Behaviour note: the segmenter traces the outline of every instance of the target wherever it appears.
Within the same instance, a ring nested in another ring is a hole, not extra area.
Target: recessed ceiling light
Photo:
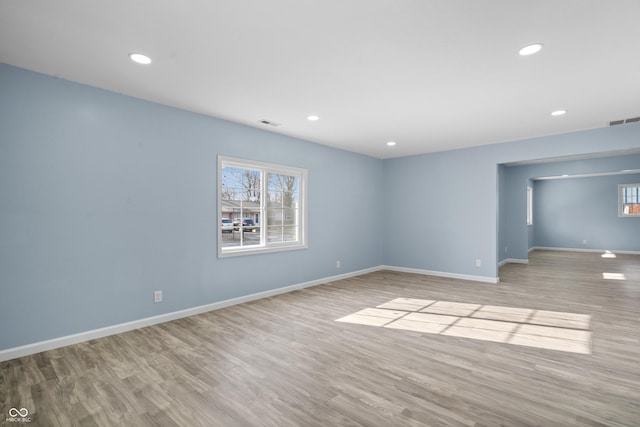
[[[306,118],[311,121],[315,121],[319,120],[319,116],[315,115],[311,115]]]
[[[534,54],[538,52],[542,49],[543,45],[540,43],[536,43],[534,44],[528,45],[524,47],[519,50],[519,54],[522,56],[526,56]]]
[[[385,144],[388,146],[395,146],[396,144],[397,143],[393,141],[389,141]]]
[[[566,110],[556,110],[551,113],[552,116],[561,116],[565,114],[566,114]]]
[[[129,58],[133,61],[139,64],[146,65],[150,64],[152,62],[150,57],[147,56],[139,53],[129,53]]]

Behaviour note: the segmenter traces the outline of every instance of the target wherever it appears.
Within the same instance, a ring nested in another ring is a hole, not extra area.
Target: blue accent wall
[[[382,265],[382,236],[374,232],[382,220],[380,211],[383,161],[376,159],[136,99],[0,64],[0,350],[318,279]],[[217,158],[219,154],[306,168],[309,172],[308,191],[309,248],[305,250],[217,259]],[[153,304],[153,290],[163,290],[164,303]]]
[[[536,220],[536,226],[533,245],[540,247],[574,248],[579,249],[602,249],[626,251],[640,251],[640,217],[618,217],[618,184],[640,184],[640,174],[537,181],[534,205]]]
[[[497,202],[497,163],[491,161],[483,149],[469,149],[385,160],[384,166],[385,178],[383,195],[385,199],[385,217],[399,220],[400,227],[385,227],[384,258],[388,265],[442,272],[490,277],[496,277]],[[482,267],[474,267],[477,259],[481,259]]]
[[[533,176],[529,170],[505,167],[508,162],[640,148],[640,125],[629,125],[387,160],[376,159],[237,124],[176,109],[0,64],[0,346],[1,350],[341,274],[384,265],[496,278],[498,261],[507,258],[526,258],[528,243],[526,220],[526,181]],[[216,159],[218,154],[306,168],[309,172],[308,194],[309,246],[306,250],[217,259]],[[164,303],[153,304],[153,290],[164,290]],[[476,258],[482,260],[482,267],[475,267]]]
[[[569,244],[569,240],[562,240],[569,246],[563,246],[558,242],[549,245],[549,239],[541,240],[541,235],[549,235],[549,227],[554,227],[550,223],[553,218],[548,214],[551,204],[545,206],[545,202],[552,203],[550,198],[539,199],[540,188],[545,186],[548,181],[533,181],[534,195],[534,206],[533,227],[526,227],[526,185],[534,178],[554,176],[613,172],[640,168],[640,154],[621,155],[578,160],[564,161],[506,167],[506,200],[505,219],[507,223],[507,245],[508,251],[507,258],[528,259],[528,249],[534,246],[542,246],[566,248],[586,248],[609,249],[595,246],[585,246],[581,243],[584,237],[579,238],[580,246]],[[600,199],[604,195],[595,193],[591,196],[595,199],[592,203],[612,205],[617,215],[617,202],[605,201]],[[609,241],[610,249],[627,250],[628,245],[622,240]],[[623,221],[618,223],[625,227],[638,219],[626,218],[627,222]],[[627,129],[631,131],[640,131],[640,125],[627,125]],[[577,178],[569,180],[575,183],[588,178]],[[583,192],[587,190],[583,185],[577,184]],[[615,131],[615,128],[607,128],[603,130]],[[608,197],[618,197],[615,192]],[[640,141],[640,133],[635,141]],[[611,132],[611,138],[617,134]],[[543,225],[548,228],[542,230]],[[578,227],[577,221],[574,225]],[[617,178],[623,180],[627,178]]]
[[[560,162],[502,169],[496,165],[576,155],[611,153],[620,150],[640,149],[640,124],[627,125],[469,148],[444,152],[384,160],[384,201],[385,217],[403,218],[403,227],[386,229],[384,241],[384,259],[388,265],[493,278],[497,277],[497,263],[504,258],[527,259],[530,236],[526,221],[526,189],[529,178],[546,175],[538,172],[556,170],[568,170],[561,173],[577,173],[587,169],[581,164],[591,164],[590,160],[572,163],[572,169],[561,168]],[[633,156],[621,156],[626,169],[638,168],[638,163]],[[497,244],[506,242],[506,256],[498,255],[504,248],[495,249]],[[482,261],[482,267],[474,267],[477,259]],[[540,167],[536,172],[526,167]],[[497,197],[506,197],[503,202]]]
[[[498,262],[501,262],[507,259],[507,246],[508,242],[507,221],[507,170],[505,165],[498,165],[498,213],[497,217],[498,231],[498,244],[496,249]]]

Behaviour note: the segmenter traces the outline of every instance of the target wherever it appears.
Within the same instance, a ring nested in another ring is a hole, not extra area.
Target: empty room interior
[[[411,1],[407,0],[195,2],[143,1],[0,0],[0,425],[83,426],[640,426],[640,115],[640,3],[636,0],[594,1]]]

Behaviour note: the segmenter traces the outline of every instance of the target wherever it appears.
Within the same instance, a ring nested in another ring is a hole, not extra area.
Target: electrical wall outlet
[[[480,259],[477,259],[475,263],[476,268],[477,267],[481,267],[482,263]]]
[[[336,262],[336,268],[339,268],[337,269],[341,268],[341,262],[342,261],[338,260]]]
[[[158,303],[162,302],[163,298],[162,291],[160,290],[156,291],[154,291],[154,303]]]
[[[583,245],[586,245],[587,244],[587,240],[585,238],[582,242]]]

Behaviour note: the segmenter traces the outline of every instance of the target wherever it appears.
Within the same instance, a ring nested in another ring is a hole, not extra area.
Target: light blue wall
[[[380,209],[383,161],[155,104],[0,64],[0,350],[313,280],[376,266],[382,264],[382,237],[373,231],[382,221]],[[309,172],[308,194],[309,246],[307,250],[217,259],[216,159],[219,154],[307,168]],[[164,290],[164,303],[152,303],[153,290]],[[338,258],[343,268],[335,269]]]
[[[506,166],[502,165],[498,165],[498,215],[497,219],[498,229],[498,244],[496,248],[498,262],[504,261],[507,257],[507,251],[505,250],[507,247],[507,196],[507,173]]]
[[[526,187],[531,178],[550,176],[554,176],[608,172],[640,168],[640,154],[631,154],[627,155],[604,157],[598,158],[506,167],[507,190],[506,199],[507,242],[508,252],[507,258],[518,259],[528,259],[528,248],[535,246],[542,246],[536,240],[540,224],[537,199],[538,195],[538,186],[544,181],[534,181],[534,227],[526,227]],[[620,126],[626,131],[637,132],[636,141],[640,141],[640,124]],[[610,140],[614,141],[618,133],[616,128],[604,128],[610,132]],[[605,142],[608,138],[602,137]]]
[[[476,150],[453,151],[386,160],[384,165],[385,177],[383,194],[385,198],[385,217],[395,219],[400,227],[385,227],[384,259],[388,265],[401,267],[481,276],[494,277],[496,260],[497,163],[479,161],[474,152],[482,158],[482,150]],[[480,259],[483,264],[480,268],[475,267],[475,259]]]
[[[552,157],[640,148],[640,125],[630,125],[382,161],[68,82],[0,64],[0,350],[317,279],[385,264],[395,266],[495,278],[502,243],[507,242],[507,258],[526,257],[528,235],[525,218],[519,211],[526,208],[526,171],[513,176],[503,163]],[[309,246],[307,250],[222,259],[216,259],[216,158],[219,154],[307,168],[309,172]],[[162,288],[166,302],[153,304],[152,291]],[[334,268],[337,259],[342,261],[342,270]],[[475,267],[475,259],[482,259],[483,266]]]
[[[618,216],[618,184],[640,183],[640,174],[537,181],[534,207],[536,218],[536,227],[534,239],[535,246],[544,247],[621,250],[626,251],[640,251],[640,217],[632,218],[622,218]],[[587,240],[587,244],[583,244],[583,240]]]
[[[498,177],[499,165],[514,162],[635,149],[640,148],[640,123],[558,135],[416,156],[391,159],[384,161],[384,207],[385,217],[402,219],[404,226],[385,229],[384,258],[386,264],[403,267],[495,278],[497,274],[497,261],[503,257],[497,254],[505,248],[496,248],[498,232],[497,219],[506,220],[507,258],[527,259],[529,232],[526,223],[526,180],[532,176],[525,170],[508,171],[504,179]],[[500,205],[497,195],[505,193],[499,187],[501,182],[506,185],[506,203],[504,215],[499,215]],[[482,259],[482,268],[474,267],[475,259]],[[506,241],[501,233],[500,242]]]

